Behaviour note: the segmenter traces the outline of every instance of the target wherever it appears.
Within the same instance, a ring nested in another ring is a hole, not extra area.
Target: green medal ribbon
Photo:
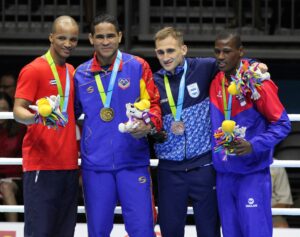
[[[66,67],[66,80],[65,93],[64,95],[60,79],[57,71],[56,66],[50,52],[50,50],[48,50],[48,51],[45,55],[47,61],[51,69],[53,75],[55,79],[59,95],[60,95],[60,108],[62,112],[67,112],[68,103],[70,88],[70,81],[69,74],[67,66]]]
[[[184,64],[184,71],[180,81],[178,97],[177,103],[177,107],[175,104],[171,89],[169,81],[167,76],[165,74],[164,77],[164,81],[166,92],[168,99],[170,108],[175,121],[180,121],[182,111],[184,96],[185,82],[185,78],[187,70],[187,63],[185,59]]]
[[[109,84],[107,92],[107,97],[101,79],[101,78],[99,74],[97,74],[94,76],[97,86],[102,102],[105,108],[109,108],[112,96],[113,89],[115,82],[117,74],[122,57],[122,53],[118,50],[117,56],[116,57],[111,75]]]
[[[230,120],[231,114],[232,100],[232,96],[233,95],[229,94],[228,105],[227,102],[225,87],[225,74],[222,80],[222,94],[223,99],[224,111],[225,120]]]

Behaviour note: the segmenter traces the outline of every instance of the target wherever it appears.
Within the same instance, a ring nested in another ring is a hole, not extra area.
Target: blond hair
[[[173,27],[164,27],[164,28],[160,30],[155,34],[154,38],[155,42],[158,41],[163,40],[170,36],[177,40],[179,44],[180,45],[184,45],[183,34],[182,32],[177,30]]]

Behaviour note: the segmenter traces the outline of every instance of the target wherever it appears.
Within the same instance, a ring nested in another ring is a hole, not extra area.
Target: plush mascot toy
[[[118,127],[118,128],[121,133],[125,133],[130,131],[132,129],[136,128],[138,125],[138,123],[136,123],[137,119],[141,120],[142,119],[147,125],[150,121],[149,111],[150,107],[150,101],[145,99],[143,99],[133,104],[132,103],[128,103],[124,106],[126,106],[126,114],[128,118],[128,121],[125,123],[120,123]]]

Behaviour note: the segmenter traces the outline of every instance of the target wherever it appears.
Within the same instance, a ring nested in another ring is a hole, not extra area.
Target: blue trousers
[[[73,237],[76,223],[77,215],[78,191],[79,187],[78,170],[71,170],[69,171],[34,171],[24,172],[23,179],[23,189],[25,212],[25,218],[24,237],[48,237],[52,236],[59,237]]]
[[[82,170],[83,186],[88,228],[89,237],[109,237],[113,227],[114,211],[118,201],[119,201],[122,207],[122,213],[124,218],[125,228],[130,237],[154,237],[154,227],[152,201],[152,184],[148,167],[136,167],[134,168],[129,168],[116,171],[102,171]]]
[[[268,169],[249,174],[239,174],[217,173],[217,191],[220,215],[222,227],[222,232],[224,237],[272,237],[272,225],[271,202],[271,187],[272,189],[269,167]]]
[[[198,237],[220,237],[220,226],[219,222],[215,183],[216,182],[215,171],[212,165],[198,168],[187,171],[173,171],[161,169],[158,169],[158,215],[161,232],[163,237],[184,237],[184,229],[186,222],[186,216],[188,201],[190,201],[193,207],[197,233]]]

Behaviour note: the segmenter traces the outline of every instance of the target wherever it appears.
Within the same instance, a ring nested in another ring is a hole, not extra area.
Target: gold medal
[[[114,117],[114,112],[112,108],[102,108],[100,112],[100,117],[103,121],[108,122],[112,121],[112,120]]]
[[[181,121],[175,121],[173,122],[172,122],[171,126],[171,130],[173,134],[178,135],[183,135],[185,130],[185,126],[183,122]]]

